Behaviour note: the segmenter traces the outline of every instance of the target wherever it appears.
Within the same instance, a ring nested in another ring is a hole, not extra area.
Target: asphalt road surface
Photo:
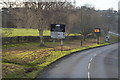
[[[46,70],[40,75],[39,76],[38,78],[89,78],[87,79],[92,78],[118,78],[118,43],[114,44],[102,47],[92,49],[81,52],[80,52],[73,54],[70,56],[60,61],[58,61],[58,63],[53,65],[52,67]]]

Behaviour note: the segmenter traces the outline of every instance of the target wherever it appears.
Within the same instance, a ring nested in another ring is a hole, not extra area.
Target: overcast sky
[[[109,8],[113,8],[114,10],[118,10],[118,3],[120,0],[76,0],[76,6],[82,6],[87,3],[87,4],[91,4],[97,9],[103,10],[107,10]]]

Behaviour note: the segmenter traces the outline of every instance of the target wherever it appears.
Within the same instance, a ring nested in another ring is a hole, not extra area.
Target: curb
[[[79,52],[82,52],[88,50],[97,48],[107,46],[112,44],[116,44],[115,43],[111,43],[109,44],[103,45],[94,47],[81,50],[76,51],[62,57],[57,59],[57,60],[53,62],[48,65],[40,72],[38,74],[35,78],[38,78],[36,77],[41,76],[42,73],[47,70],[51,68],[54,64],[58,64],[58,62],[70,56]]]

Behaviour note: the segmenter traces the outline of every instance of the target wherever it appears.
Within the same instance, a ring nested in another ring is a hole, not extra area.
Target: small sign
[[[61,39],[65,38],[65,25],[63,24],[51,24],[51,38],[56,38]]]
[[[94,33],[100,33],[101,31],[101,29],[99,28],[95,28],[94,31]]]
[[[105,37],[105,42],[108,42],[110,38],[110,36],[108,35],[106,36]]]
[[[61,39],[65,38],[65,33],[63,32],[51,32],[51,38],[56,38]]]
[[[95,35],[96,33],[97,40],[97,44],[99,44],[99,38],[101,31],[101,29],[99,28],[95,28],[94,31]]]

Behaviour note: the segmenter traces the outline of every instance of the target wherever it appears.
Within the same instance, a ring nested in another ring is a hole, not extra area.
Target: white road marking
[[[88,69],[89,71],[90,68],[90,64],[89,62]]]
[[[90,60],[90,63],[93,59],[92,57]]]
[[[90,80],[90,72],[88,72],[88,80]]]
[[[91,65],[91,61],[92,63],[93,58],[97,56],[97,54],[95,54],[90,60],[90,61],[88,65],[88,80],[90,80],[90,72],[89,72]]]

